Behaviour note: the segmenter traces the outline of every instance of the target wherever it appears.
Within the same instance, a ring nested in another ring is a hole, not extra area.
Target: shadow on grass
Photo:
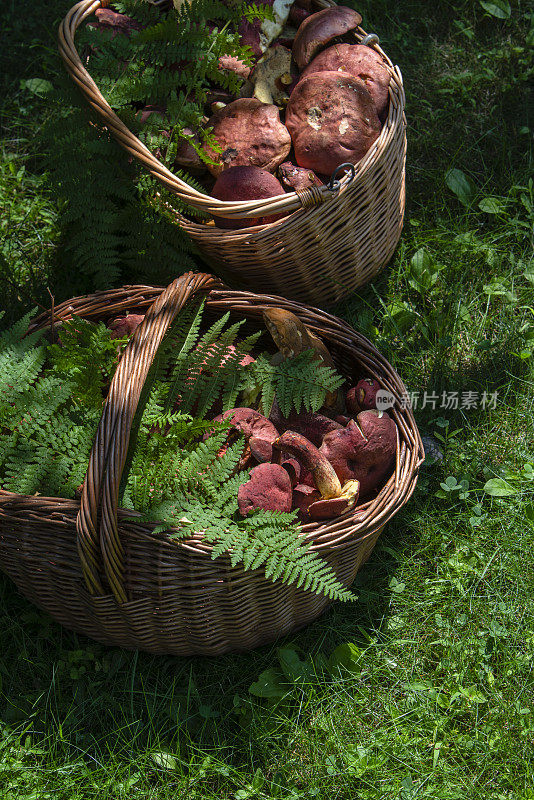
[[[274,666],[278,646],[292,646],[303,659],[323,653],[327,658],[337,645],[352,642],[362,649],[380,638],[380,631],[388,617],[391,591],[388,587],[404,551],[417,546],[417,532],[408,528],[402,512],[382,534],[370,559],[357,576],[354,589],[360,600],[352,604],[335,604],[317,621],[301,631],[249,653],[235,654],[214,658],[185,658],[158,656],[102,646],[83,636],[68,632],[25,600],[7,578],[0,579],[2,612],[3,645],[0,666],[4,684],[0,702],[0,718],[7,724],[16,727],[30,723],[40,739],[55,738],[60,727],[63,749],[81,748],[90,758],[109,751],[120,757],[121,748],[127,747],[131,757],[137,748],[142,752],[156,743],[172,748],[180,732],[186,733],[192,747],[210,745],[223,735],[229,741],[241,735],[234,709],[234,696],[255,702],[257,710],[261,712],[261,702],[249,695],[249,688],[262,671]],[[319,676],[312,683],[312,692],[328,691],[328,678]]]

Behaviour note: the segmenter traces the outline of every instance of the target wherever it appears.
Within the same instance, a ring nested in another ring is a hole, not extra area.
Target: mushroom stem
[[[321,359],[329,366],[335,368],[331,355],[321,339],[311,333],[301,320],[294,314],[284,309],[278,308],[269,308],[262,313],[266,327],[284,358],[293,357],[308,349],[314,350]]]
[[[319,449],[303,436],[289,429],[273,443],[273,447],[295,456],[305,470],[309,470],[312,474],[316,485],[323,499],[338,497],[342,492],[341,484],[332,466]]]

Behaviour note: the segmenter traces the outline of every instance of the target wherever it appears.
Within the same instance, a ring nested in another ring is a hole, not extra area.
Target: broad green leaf
[[[419,692],[429,692],[433,687],[429,684],[424,682],[417,681],[413,682],[404,684],[404,688],[410,691]]]
[[[47,80],[40,78],[31,78],[33,79],[21,80],[21,87],[26,89],[37,96],[42,97],[52,91],[53,85]]]
[[[534,503],[530,503],[526,504],[523,509],[526,517],[529,521],[530,523],[534,524]]]
[[[266,698],[282,698],[287,694],[287,690],[282,681],[282,677],[278,670],[270,668],[262,672],[258,678],[258,680],[249,687],[249,692],[257,697]]]
[[[485,703],[487,702],[487,698],[474,686],[471,686],[467,688],[460,686],[459,689],[460,694],[467,698],[470,702],[478,704]]]
[[[309,663],[301,660],[294,649],[287,647],[278,649],[278,657],[281,668],[286,678],[293,682],[301,681],[308,677],[310,670]]]
[[[169,753],[164,751],[158,751],[151,753],[151,758],[154,763],[158,766],[164,769],[171,770],[176,769],[177,761],[175,757]]]
[[[479,0],[480,4],[485,11],[496,18],[503,19],[509,18],[511,14],[511,8],[508,0]]]
[[[413,256],[410,263],[410,274],[408,279],[411,287],[423,294],[429,291],[436,282],[438,277],[440,268],[435,263],[430,254],[424,248],[420,248]]]
[[[484,486],[484,491],[488,494],[495,497],[504,497],[516,494],[517,490],[502,478],[495,478],[488,480]]]
[[[336,673],[343,669],[352,672],[359,672],[361,669],[360,661],[361,657],[361,650],[354,644],[349,642],[338,646],[334,650],[331,654],[328,661],[328,666],[331,673]]]
[[[466,176],[464,172],[458,169],[450,169],[445,176],[445,181],[448,187],[458,198],[463,205],[468,206],[471,204],[476,190],[474,183]]]
[[[479,206],[480,210],[486,213],[491,214],[497,214],[501,213],[505,210],[505,206],[504,202],[500,199],[496,197],[486,197],[479,202]]]

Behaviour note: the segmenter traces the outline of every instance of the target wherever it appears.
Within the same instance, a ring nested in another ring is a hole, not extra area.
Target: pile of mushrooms
[[[378,137],[388,111],[390,74],[382,57],[370,47],[356,42],[354,33],[362,21],[361,14],[347,7],[335,5],[312,14],[310,0],[265,0],[272,7],[273,19],[250,22],[244,18],[237,29],[241,44],[250,48],[252,66],[233,56],[220,56],[219,71],[233,73],[243,81],[238,98],[213,85],[204,108],[204,126],[213,134],[221,150],[216,152],[207,143],[203,147],[207,161],[199,157],[198,149],[203,138],[201,131],[184,128],[175,157],[176,166],[191,170],[215,198],[227,201],[255,200],[322,185],[341,163],[358,163]],[[140,27],[135,21],[110,9],[98,9],[91,25],[128,36]],[[166,109],[148,105],[137,114],[142,125],[154,112],[160,116],[162,134],[180,123],[167,118]],[[238,228],[271,222],[279,217],[250,219],[213,219],[217,227]]]
[[[238,468],[251,467],[249,480],[239,487],[238,506],[243,517],[255,509],[286,511],[297,510],[301,522],[319,521],[339,516],[354,507],[359,497],[368,497],[379,488],[391,473],[397,451],[397,431],[395,423],[388,413],[376,410],[376,394],[381,385],[373,378],[364,378],[344,393],[334,393],[318,413],[307,412],[293,413],[284,418],[275,400],[269,418],[252,408],[244,407],[233,408],[216,417],[215,421],[228,421],[231,425],[228,442],[241,433],[245,439],[245,449]],[[264,313],[264,321],[278,348],[273,361],[291,357],[312,347],[318,359],[332,364],[331,356],[323,342],[308,330],[298,317],[282,309],[270,309]]]
[[[377,392],[382,388],[375,378],[366,377],[344,392],[339,391],[327,396],[323,407],[317,414],[307,411],[293,412],[285,419],[275,399],[268,418],[252,407],[238,407],[227,410],[215,417],[214,422],[229,422],[229,432],[221,453],[240,436],[244,436],[245,446],[236,470],[251,468],[249,480],[241,485],[238,492],[238,508],[244,517],[256,508],[286,512],[297,510],[299,518],[304,523],[329,519],[350,511],[360,498],[368,497],[380,487],[392,472],[397,450],[397,426],[387,412],[377,410]],[[312,348],[317,359],[333,367],[334,362],[324,342],[307,328],[297,316],[282,308],[269,308],[263,312],[264,323],[278,350],[272,357],[272,364],[295,356]],[[129,314],[108,322],[113,337],[130,337],[143,320],[145,315]],[[255,360],[247,354],[241,362],[245,366]],[[236,347],[229,345],[226,357],[234,356]]]
[[[293,191],[322,185],[341,163],[358,163],[377,139],[387,115],[390,75],[381,56],[368,46],[351,43],[351,36],[362,20],[361,15],[346,6],[334,6],[311,14],[311,0],[298,0],[281,4],[286,20],[277,19],[276,26],[243,23],[240,29],[241,38],[253,51],[256,62],[248,73],[239,98],[218,106],[207,122],[221,148],[220,154],[207,147],[206,153],[214,163],[207,168],[218,178],[210,193],[218,199],[232,201],[262,199]],[[218,227],[239,228],[274,221],[277,217],[251,219],[214,220]],[[234,64],[222,59],[220,66],[243,77],[245,73],[241,62]],[[275,173],[278,179],[276,185],[272,179]]]

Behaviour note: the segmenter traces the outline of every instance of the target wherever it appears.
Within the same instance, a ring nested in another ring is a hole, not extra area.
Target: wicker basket
[[[102,0],[81,0],[67,14],[59,29],[59,48],[68,71],[104,124],[131,156],[135,157],[170,190],[191,207],[224,217],[246,218],[286,212],[289,216],[270,224],[232,231],[194,222],[176,212],[177,222],[194,241],[208,263],[231,280],[254,291],[275,292],[295,300],[320,305],[333,303],[367,282],[390,260],[401,234],[404,211],[405,187],[406,123],[404,113],[405,100],[401,74],[376,43],[372,45],[384,58],[391,75],[389,113],[379,138],[355,168],[353,175],[332,182],[332,189],[326,186],[289,193],[278,198],[245,202],[222,202],[199,192],[169,171],[125,125],[113,111],[82,64],[74,43],[75,32],[84,19],[106,2]],[[367,35],[359,28],[353,39],[359,42]],[[320,0],[318,6],[334,5],[326,0]]]
[[[92,320],[105,319],[125,311],[149,311],[126,348],[113,379],[91,455],[81,501],[37,496],[23,496],[0,490],[0,569],[10,576],[25,595],[63,625],[105,643],[159,653],[212,655],[252,648],[302,627],[320,615],[330,602],[324,597],[277,582],[269,582],[260,571],[245,571],[231,565],[228,557],[210,558],[210,549],[198,534],[186,541],[170,542],[163,534],[153,535],[153,526],[140,523],[136,513],[118,509],[118,489],[127,451],[131,425],[145,377],[166,329],[189,297],[207,293],[206,313],[231,312],[257,329],[265,307],[279,306],[296,313],[311,330],[325,339],[340,370],[349,377],[356,371],[375,377],[400,400],[405,388],[394,370],[367,340],[339,319],[324,312],[275,297],[225,290],[211,275],[187,273],[165,289],[143,286],[130,286],[71,300],[54,309],[54,318],[61,321],[75,314]],[[348,587],[369,556],[385,523],[399,510],[413,492],[423,455],[421,440],[410,409],[402,410],[398,402],[392,413],[398,426],[399,440],[394,474],[376,497],[334,520],[302,526],[302,533]],[[33,324],[35,329],[51,322],[43,316]]]

